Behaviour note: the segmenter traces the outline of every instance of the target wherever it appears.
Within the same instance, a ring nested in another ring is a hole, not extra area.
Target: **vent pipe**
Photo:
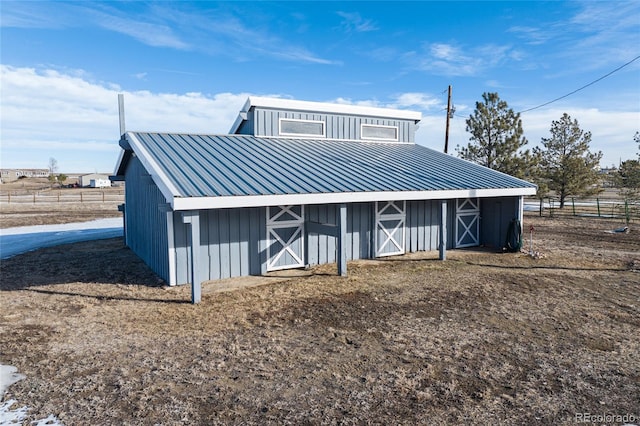
[[[118,94],[118,99],[119,121],[119,126],[120,134],[121,138],[122,138],[126,131],[125,126],[125,122],[124,101],[124,95],[122,94]]]

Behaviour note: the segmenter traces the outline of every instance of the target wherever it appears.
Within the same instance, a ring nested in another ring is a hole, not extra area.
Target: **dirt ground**
[[[27,378],[11,386],[6,396],[31,407],[30,420],[54,414],[66,425],[87,424],[429,424],[576,424],[576,414],[633,416],[640,421],[640,229],[624,234],[604,233],[621,225],[603,220],[525,217],[525,228],[535,225],[534,249],[543,255],[536,259],[524,253],[502,254],[479,250],[449,251],[445,263],[431,253],[349,263],[349,277],[336,277],[334,264],[284,278],[272,278],[263,285],[221,292],[232,280],[204,284],[202,304],[189,305],[189,287],[168,288],[117,239],[59,246],[25,254],[2,262],[0,292],[0,363],[16,366]]]

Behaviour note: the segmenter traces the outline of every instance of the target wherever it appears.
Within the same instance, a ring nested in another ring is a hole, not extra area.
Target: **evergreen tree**
[[[471,135],[469,144],[465,147],[457,146],[458,156],[464,159],[469,160],[498,171],[521,178],[526,178],[530,174],[531,166],[528,161],[532,158],[529,151],[519,153],[520,148],[528,143],[523,134],[522,122],[519,114],[508,108],[507,102],[500,99],[498,93],[483,93],[483,102],[476,102],[476,108],[474,112],[466,121],[466,129]]]
[[[620,193],[625,198],[635,200],[640,198],[640,160],[627,160],[622,163],[616,173],[615,180]]]
[[[542,138],[543,149],[535,148],[534,153],[540,155],[540,171],[550,190],[554,191],[560,199],[560,208],[564,207],[565,201],[568,196],[585,196],[594,194],[600,191],[598,186],[599,178],[598,168],[602,152],[592,153],[588,150],[591,139],[591,133],[583,131],[580,127],[577,120],[572,121],[570,116],[564,113],[560,120],[552,122],[550,130],[551,138]]]

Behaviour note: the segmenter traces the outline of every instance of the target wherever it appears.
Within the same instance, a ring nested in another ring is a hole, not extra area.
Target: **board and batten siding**
[[[138,159],[134,157],[130,162],[125,173],[126,177],[125,204],[126,238],[126,245],[144,261],[158,275],[169,283],[169,274],[167,216],[166,212],[161,210],[160,206],[166,204],[164,197],[157,186]]]
[[[441,213],[439,200],[419,200],[415,201],[408,201],[406,208],[406,221],[405,252],[430,251],[439,250],[439,235],[440,217]],[[447,248],[451,248],[453,241],[451,203],[449,203],[447,213],[448,213],[447,224]]]
[[[520,218],[520,197],[497,197],[495,198],[485,198],[481,199],[481,219],[480,230],[481,236],[480,240],[482,245],[495,248],[502,248],[505,244],[509,223],[515,218]]]
[[[213,280],[266,273],[267,257],[266,207],[200,210],[200,273],[204,280]],[[440,200],[421,200],[406,202],[405,252],[434,251],[439,249]],[[347,236],[346,247],[348,260],[375,258],[373,235],[375,223],[375,203],[348,203],[347,208]],[[190,249],[191,245],[189,227],[183,223],[181,212],[173,212],[173,223],[176,270],[176,283],[184,284],[189,282]],[[337,242],[334,236],[305,232],[305,263],[311,266],[336,262],[336,250]],[[335,226],[339,219],[339,205],[335,204],[305,205],[305,221]],[[450,200],[447,221],[447,249],[453,246],[453,228],[455,213],[451,208]]]
[[[212,280],[243,276],[263,274],[266,270],[266,215],[264,207],[249,208],[200,210],[200,276],[207,280]],[[189,282],[190,249],[191,245],[189,227],[182,222],[182,215],[178,212],[174,212],[174,236],[176,267],[176,283],[181,284]]]
[[[372,117],[363,117],[335,114],[290,111],[256,108],[248,113],[247,122],[236,132],[242,134],[252,134],[256,136],[262,136],[279,137],[279,118],[285,118],[301,120],[324,121],[325,125],[326,139],[352,140],[357,141],[361,140],[361,124],[368,124],[398,127],[398,142],[413,143],[416,125],[412,120],[387,119]]]

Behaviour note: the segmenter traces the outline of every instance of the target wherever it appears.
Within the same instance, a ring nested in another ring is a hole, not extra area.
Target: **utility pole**
[[[444,149],[444,153],[448,153],[449,131],[450,124],[451,108],[451,101],[452,87],[450,84],[448,87],[448,101],[447,108],[446,125],[445,142]]]

